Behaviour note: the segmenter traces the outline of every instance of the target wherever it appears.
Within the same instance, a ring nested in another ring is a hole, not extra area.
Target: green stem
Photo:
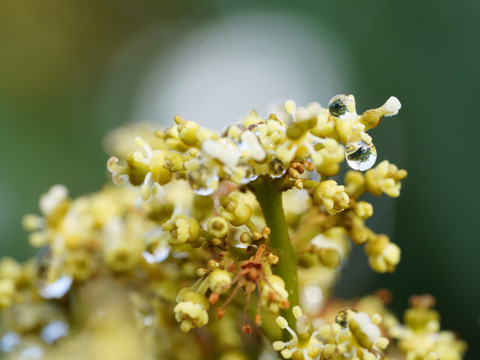
[[[258,180],[254,183],[253,191],[261,207],[267,225],[271,230],[269,246],[279,257],[279,262],[274,269],[274,273],[282,278],[285,282],[286,289],[289,294],[289,300],[291,307],[299,305],[298,296],[297,267],[297,253],[291,242],[284,214],[282,199],[282,192],[280,188],[280,183],[265,177]],[[286,318],[290,326],[294,328],[296,321],[290,308],[288,311],[283,311],[282,315]]]

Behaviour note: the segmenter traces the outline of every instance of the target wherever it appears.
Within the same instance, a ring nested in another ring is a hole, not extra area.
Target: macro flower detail
[[[232,275],[228,271],[219,269],[215,269],[209,276],[210,288],[214,293],[221,294],[229,290],[231,285],[232,279]]]
[[[270,275],[266,277],[265,281],[263,284],[263,288],[261,291],[261,305],[266,309],[274,313],[278,313],[280,309],[288,308],[288,293],[285,288],[285,284],[282,278],[276,275]]]
[[[435,304],[435,298],[428,294],[412,296],[409,300],[411,307],[405,311],[404,316],[405,323],[401,324],[393,320],[389,326],[389,331],[392,337],[398,341],[399,348],[405,354],[407,359],[441,359],[456,360],[461,359],[463,353],[467,347],[466,343],[458,339],[456,335],[450,331],[440,330],[440,317],[438,312],[432,308]]]
[[[391,197],[398,197],[400,194],[401,185],[400,181],[407,176],[407,172],[403,169],[399,169],[394,165],[385,160],[372,169],[366,172],[365,177],[366,186],[369,192],[377,196],[384,193]]]
[[[177,298],[177,304],[174,309],[176,320],[181,323],[180,327],[183,332],[187,332],[196,327],[202,327],[208,323],[208,315],[207,311],[209,307],[209,302],[205,297],[190,289],[186,288],[181,291],[180,292]]]
[[[345,358],[358,356],[357,357],[365,359],[375,359],[380,352],[388,347],[388,338],[381,337],[381,332],[378,326],[382,319],[380,315],[376,313],[371,316],[364,312],[358,312],[352,309],[347,308],[339,312],[336,317],[336,323],[341,326],[333,327],[332,330],[335,336],[337,352]]]
[[[368,131],[380,124],[383,117],[396,115],[402,105],[392,96],[381,106],[357,115],[354,95],[333,96],[326,108],[315,102],[299,107],[291,99],[266,117],[253,110],[237,123],[230,124],[219,133],[176,115],[171,127],[159,130],[151,126],[129,126],[108,137],[113,156],[106,163],[114,184],[73,199],[64,185],[55,185],[39,198],[39,215],[28,214],[22,219],[31,245],[39,250],[37,257],[22,264],[6,257],[0,260],[0,357],[13,360],[21,358],[60,359],[109,357],[148,360],[155,358],[186,359],[245,359],[253,357],[275,357],[275,350],[285,359],[308,360],[356,359],[459,360],[467,347],[449,331],[440,331],[439,314],[432,309],[433,299],[427,296],[414,298],[402,324],[387,308],[389,295],[367,295],[360,299],[342,300],[334,298],[334,288],[354,246],[363,246],[371,268],[380,273],[393,272],[400,261],[401,249],[386,235],[376,233],[366,220],[374,216],[374,207],[364,195],[398,197],[407,172],[385,160],[374,166],[378,154]],[[343,172],[342,165],[353,170]],[[338,174],[345,174],[344,183]]]
[[[390,242],[390,239],[385,235],[378,235],[369,240],[369,241],[365,247],[365,251],[369,258],[369,262],[371,267],[375,270],[379,272],[392,272],[400,260],[400,248],[395,244]]]
[[[232,300],[238,291],[243,287],[245,288],[246,296],[244,315],[244,323],[242,330],[249,335],[252,332],[251,327],[248,323],[247,318],[247,312],[250,305],[250,301],[252,293],[257,290],[259,294],[257,301],[257,312],[255,318],[255,324],[260,326],[261,322],[260,307],[262,305],[270,311],[276,313],[281,308],[286,309],[289,307],[288,294],[285,290],[285,285],[282,279],[277,276],[271,274],[268,254],[265,259],[266,245],[260,245],[257,250],[254,257],[241,263],[240,268],[233,279],[228,285],[222,284],[219,290],[223,292],[231,286],[237,284],[221,308],[217,308],[217,314],[218,318],[222,318],[226,311],[226,307]],[[219,293],[214,291],[210,297],[210,302],[215,304],[218,299]],[[209,276],[218,277],[218,273],[214,275],[215,271]]]
[[[185,214],[177,214],[172,217],[172,219],[162,225],[162,229],[169,232],[167,239],[170,244],[179,244],[188,242],[191,243],[198,239],[200,227],[197,220],[192,218],[188,218]]]
[[[319,330],[314,331],[311,323],[308,317],[304,315],[300,307],[296,306],[292,310],[296,320],[296,332],[291,328],[285,318],[280,316],[276,318],[276,323],[280,328],[288,331],[292,338],[291,340],[286,342],[282,341],[276,341],[273,343],[273,347],[276,351],[280,351],[283,358],[288,359],[292,358],[295,359],[312,360],[322,353],[325,345],[316,337],[320,334]]]
[[[349,198],[348,194],[344,191],[345,189],[343,185],[338,185],[335,180],[327,180],[320,183],[316,189],[314,197],[316,201],[322,203],[329,214],[333,215],[344,210],[348,207],[349,202]]]
[[[224,196],[219,198],[221,205],[217,210],[221,216],[228,220],[231,224],[235,226],[239,226],[245,224],[250,218],[252,214],[252,210],[250,206],[246,203],[241,194],[237,192],[232,192],[228,197]]]

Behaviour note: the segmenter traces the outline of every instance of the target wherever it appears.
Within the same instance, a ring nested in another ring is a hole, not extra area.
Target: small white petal
[[[384,105],[384,107],[387,112],[388,113],[384,116],[392,116],[396,115],[401,108],[401,104],[397,97],[391,96]]]
[[[51,215],[61,202],[65,200],[68,196],[68,192],[67,188],[63,185],[58,184],[51,187],[48,192],[40,197],[39,206],[43,214],[47,215]]]
[[[266,157],[266,152],[262,145],[260,143],[257,137],[253,133],[249,131],[244,131],[241,136],[241,140],[247,144],[250,149],[251,153],[253,159],[258,162],[262,162]]]
[[[230,146],[227,144],[223,144],[217,140],[208,139],[203,142],[202,147],[202,151],[207,155],[212,158],[217,160],[223,164],[231,167],[236,166],[240,158],[240,154],[238,150],[234,146]]]
[[[369,339],[372,343],[376,343],[377,341],[380,337],[380,331],[378,327],[374,324],[372,323],[368,314],[364,312],[359,312],[354,315],[353,320],[359,325],[360,329]]]

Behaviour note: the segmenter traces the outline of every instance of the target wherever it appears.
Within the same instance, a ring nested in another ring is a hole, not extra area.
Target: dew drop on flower
[[[206,196],[211,195],[218,188],[219,178],[210,168],[203,164],[202,164],[195,170],[189,172],[188,177],[188,181],[193,190],[197,195]]]
[[[248,164],[244,166],[245,172],[246,170],[245,175],[241,180],[240,183],[243,184],[247,184],[257,179],[258,177],[258,176],[255,172],[254,168],[250,165]]]
[[[248,130],[253,133],[253,134],[257,136],[260,135],[259,128],[258,124],[253,124],[249,126],[248,126],[247,130]]]
[[[47,281],[43,281],[39,284],[38,289],[40,296],[46,299],[59,299],[63,297],[70,289],[73,282],[73,277],[66,275],[64,275],[51,282]]]
[[[381,360],[385,359],[385,357],[382,351],[374,346],[368,351],[371,353],[375,356],[375,360]]]
[[[223,128],[220,133],[222,138],[223,137],[228,137],[238,144],[239,140],[241,134],[244,130],[243,126],[239,123],[232,123]]]
[[[286,172],[286,169],[281,161],[275,158],[268,164],[269,166],[269,176],[272,178],[279,178],[283,176]]]
[[[70,289],[73,282],[73,277],[62,273],[63,263],[62,259],[54,258],[49,247],[45,247],[38,255],[38,283],[37,283],[39,295],[46,299],[61,299]]]
[[[154,249],[148,249],[144,251],[143,251],[142,255],[145,261],[150,264],[159,263],[160,263],[167,259],[169,255],[170,251],[170,247],[158,247]]]
[[[56,341],[68,334],[69,325],[65,321],[59,320],[50,323],[43,327],[41,331],[41,336],[42,340],[49,344],[53,344]]]
[[[347,143],[345,149],[345,154],[348,165],[353,169],[363,171],[370,169],[374,165],[377,158],[377,152],[375,147],[373,143],[360,140],[361,141]]]
[[[341,326],[343,328],[347,328],[349,320],[357,311],[349,307],[343,309],[338,312],[335,318],[335,322]]]
[[[352,101],[347,95],[340,94],[333,97],[330,101],[328,105],[328,108],[331,115],[340,118],[346,118],[350,116],[351,114],[349,111],[348,103]]]

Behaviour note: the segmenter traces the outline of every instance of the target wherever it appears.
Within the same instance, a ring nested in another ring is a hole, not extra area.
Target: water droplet
[[[248,130],[254,134],[254,135],[259,136],[260,134],[259,129],[259,125],[257,124],[251,124],[253,125],[248,126],[247,130]]]
[[[169,255],[170,251],[170,247],[164,246],[166,247],[159,247],[152,249],[148,249],[144,251],[143,251],[142,255],[146,262],[150,264],[159,263],[160,263],[167,259]]]
[[[261,143],[258,136],[253,133],[249,131],[246,131],[242,134],[241,139],[242,141],[241,150],[245,149],[249,151],[250,157],[258,163],[263,163],[267,157],[267,153]]]
[[[218,187],[219,178],[207,165],[201,164],[197,169],[192,171],[188,173],[188,180],[190,185],[195,193],[202,196],[207,196],[212,194]]]
[[[69,325],[64,321],[58,320],[60,321],[55,321],[50,323],[41,329],[41,336],[42,340],[49,344],[53,343],[64,336],[68,335]]]
[[[342,94],[333,97],[328,104],[328,108],[331,115],[342,119],[350,117],[355,110],[355,105],[353,96],[349,96]]]
[[[279,178],[283,176],[286,172],[286,169],[281,161],[275,158],[268,164],[269,166],[269,176],[272,178]]]
[[[345,150],[345,154],[348,165],[353,169],[363,171],[370,169],[374,165],[377,158],[377,152],[375,147],[373,143],[360,140],[361,141],[347,143]]]
[[[385,357],[382,351],[376,347],[374,346],[368,351],[371,353],[375,356],[375,360],[381,360],[385,359]]]
[[[220,135],[222,137],[229,137],[234,140],[238,140],[241,134],[244,130],[244,127],[239,123],[233,123],[226,126],[221,130]]]
[[[20,337],[17,333],[13,332],[8,332],[1,337],[0,342],[0,351],[4,353],[12,352],[20,343]]]
[[[258,176],[255,172],[254,168],[251,165],[247,164],[242,167],[246,170],[245,175],[241,180],[241,184],[247,184],[257,179],[258,177]]]
[[[347,328],[352,317],[357,311],[349,307],[343,309],[338,312],[335,318],[335,322],[344,328]]]
[[[73,277],[63,273],[64,261],[57,257],[53,256],[50,247],[46,246],[39,253],[37,258],[38,262],[38,282],[37,284],[39,295],[46,299],[60,299],[68,292],[72,285],[73,281]]]
[[[73,282],[73,278],[67,275],[63,275],[54,281],[53,282],[43,281],[39,284],[39,292],[40,296],[46,299],[59,299],[63,297],[70,289]]]

